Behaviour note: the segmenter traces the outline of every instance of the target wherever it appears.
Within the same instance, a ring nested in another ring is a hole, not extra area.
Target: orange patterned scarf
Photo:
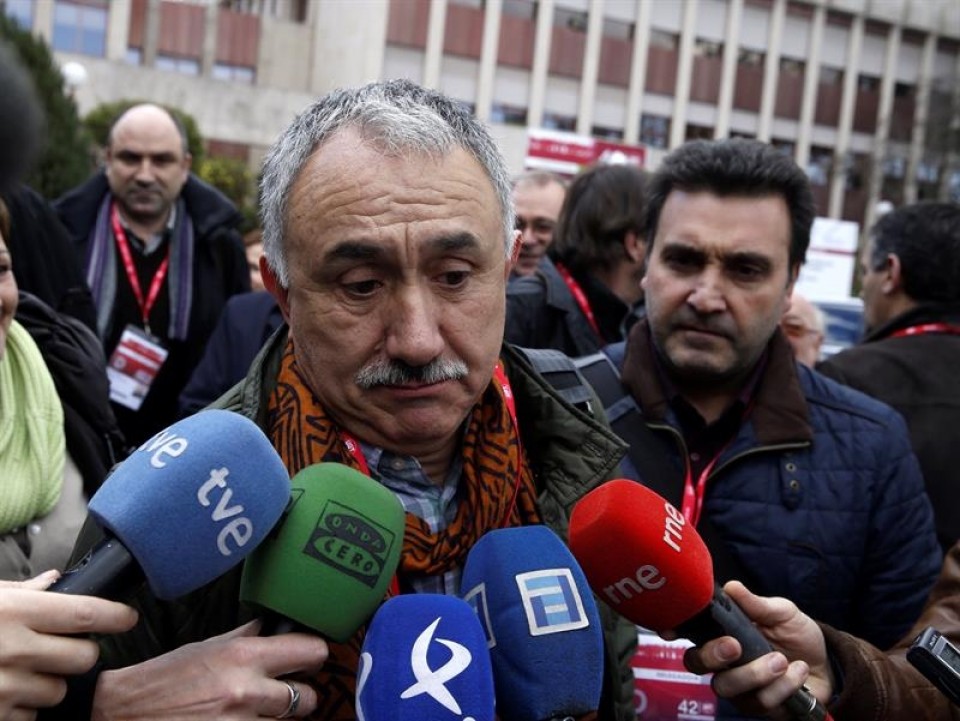
[[[518,434],[499,383],[492,382],[468,418],[462,446],[463,465],[456,516],[446,529],[433,534],[424,521],[407,512],[399,574],[439,574],[452,567],[463,565],[468,551],[485,532],[500,527],[540,523],[532,474],[523,458]],[[268,434],[292,477],[306,466],[321,462],[338,462],[359,469],[357,461],[347,449],[336,427],[307,385],[296,363],[291,338],[284,352],[277,387],[271,396],[268,409]],[[354,703],[356,671],[365,628],[361,629],[348,643],[340,644],[330,643],[330,655],[322,673],[314,680],[319,696],[318,708],[309,718],[336,721],[356,718]]]

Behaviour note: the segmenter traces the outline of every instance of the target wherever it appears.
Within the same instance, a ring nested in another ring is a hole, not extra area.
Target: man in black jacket
[[[249,290],[250,282],[241,238],[236,229],[241,217],[234,206],[219,192],[190,173],[191,160],[182,128],[166,109],[146,104],[132,107],[115,121],[108,138],[105,170],[54,203],[83,259],[87,279],[97,307],[97,328],[110,364],[111,396],[119,422],[128,442],[137,445],[177,419],[177,398],[202,355],[206,341],[230,295]]]
[[[881,400],[897,409],[906,418],[913,448],[919,460],[934,512],[938,537],[945,552],[960,539],[960,508],[956,503],[954,431],[960,412],[960,378],[956,375],[960,360],[960,206],[948,203],[921,203],[902,207],[882,217],[873,230],[860,258],[866,334],[862,343],[833,356],[816,367],[820,372]]]

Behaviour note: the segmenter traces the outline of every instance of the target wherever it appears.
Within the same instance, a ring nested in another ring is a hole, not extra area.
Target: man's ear
[[[884,271],[886,275],[881,287],[882,291],[887,294],[890,294],[902,291],[903,285],[903,273],[901,261],[897,255],[890,253],[886,259],[886,265]]]
[[[521,237],[521,231],[515,229],[513,237],[513,242],[511,256],[509,261],[507,264],[505,277],[509,278],[509,277],[513,270],[519,257],[522,244]]]
[[[645,257],[646,251],[646,246],[641,236],[632,230],[628,230],[624,235],[623,244],[626,255],[634,264],[642,263]]]
[[[289,307],[288,289],[282,286],[273,270],[267,262],[266,256],[261,255],[259,262],[260,269],[265,288],[274,296],[280,308],[285,321],[289,324],[290,320]]]

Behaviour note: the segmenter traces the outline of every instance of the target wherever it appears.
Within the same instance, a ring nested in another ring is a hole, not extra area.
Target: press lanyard
[[[125,232],[120,222],[116,204],[111,206],[111,218],[112,226],[117,245],[122,258],[125,270],[133,292],[141,312],[144,328],[150,335],[149,315],[156,301],[167,272],[169,263],[169,247],[166,256],[155,273],[150,285],[145,301]]]
[[[565,267],[560,263],[555,263],[556,269],[572,294],[575,301],[585,316],[589,324],[600,340],[604,340],[597,323],[594,313],[584,292],[579,284]]]
[[[696,526],[701,515],[705,492],[706,483],[709,476],[725,447],[706,465],[698,477],[695,484],[693,480],[692,465],[688,459],[685,476],[684,489],[681,509],[684,517],[692,526]]]
[[[707,480],[719,459],[737,436],[733,436],[721,448],[698,475],[696,484],[693,480],[692,465],[687,458],[684,485],[684,490],[681,510],[686,520],[694,526],[698,523],[701,514],[704,501]],[[753,399],[747,405],[742,415],[741,422],[745,422],[753,407]]]
[[[507,409],[518,438],[518,449],[521,460],[518,464],[516,480],[512,498],[502,525],[506,524],[516,502],[521,482],[522,457],[522,449],[519,445],[519,430],[517,422],[516,407],[515,401],[509,381],[499,361],[494,368],[494,379],[501,385]],[[371,472],[359,444],[353,436],[346,431],[341,429],[340,434],[346,448],[356,462],[361,472],[369,477]]]
[[[901,329],[891,334],[891,338],[920,335],[939,334],[960,335],[960,327],[940,322],[930,323],[914,325]]]

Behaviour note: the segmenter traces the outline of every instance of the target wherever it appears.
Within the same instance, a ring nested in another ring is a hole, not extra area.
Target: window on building
[[[220,6],[236,12],[274,17],[300,23],[306,22],[308,0],[219,0]]]
[[[940,178],[940,166],[938,161],[929,158],[919,162],[917,166],[916,178],[919,183],[938,183]]]
[[[754,67],[763,66],[765,54],[761,51],[744,48],[740,48],[738,52],[738,63],[742,65]]]
[[[247,66],[243,66],[220,63],[216,63],[213,68],[212,75],[214,79],[253,85],[255,77],[255,69]]]
[[[108,11],[106,7],[76,4],[62,0],[57,0],[54,9],[52,47],[58,51],[82,54],[100,57],[105,56],[106,46],[106,34]]]
[[[491,107],[491,113],[490,118],[491,122],[513,125],[518,125],[525,126],[527,123],[527,108],[494,102]]]
[[[723,50],[723,43],[715,41],[707,40],[702,38],[698,38],[695,43],[694,54],[703,57],[718,57],[722,56]]]
[[[621,141],[623,138],[623,129],[617,128],[593,125],[591,133],[595,138],[606,140]]]
[[[795,59],[793,58],[781,57],[779,63],[779,68],[781,73],[799,76],[803,75],[805,64],[803,60]]]
[[[896,98],[910,98],[914,96],[915,92],[915,87],[910,84],[899,82],[895,82],[894,94]]]
[[[657,115],[643,114],[641,117],[640,142],[651,147],[667,149],[669,142],[671,118]]]
[[[906,168],[907,162],[905,157],[894,155],[885,157],[882,163],[882,170],[885,177],[901,179],[906,175]]]
[[[608,18],[604,18],[602,33],[604,37],[613,39],[629,41],[633,39],[634,35],[634,24],[629,22]]]
[[[30,30],[33,24],[34,4],[34,0],[5,0],[5,2],[0,2],[0,8],[8,17],[12,19],[23,29]]]
[[[692,123],[688,123],[686,127],[686,140],[699,140],[697,139],[709,140],[713,138],[714,134],[714,129],[711,127]]]
[[[128,47],[124,58],[126,63],[128,64],[137,66],[142,65],[143,59],[143,52],[141,48]]]
[[[880,82],[880,78],[875,76],[860,74],[862,75],[858,75],[858,90],[862,92],[866,91],[869,92],[876,92],[879,90]]]
[[[562,7],[556,7],[554,14],[554,26],[565,28],[579,32],[586,32],[588,21],[588,16],[586,12],[571,9]]]
[[[843,81],[843,69],[825,66],[821,66],[819,72],[819,83],[823,85],[840,86]]]
[[[200,74],[200,63],[198,59],[171,56],[167,55],[157,55],[155,63],[155,67],[160,70],[182,73],[183,74],[196,76]]]
[[[793,159],[795,152],[795,143],[792,141],[784,139],[773,138],[770,142],[771,146],[775,148],[785,156]]]
[[[503,14],[522,18],[524,19],[533,20],[535,16],[535,5],[533,0],[504,0],[502,8]]]
[[[871,161],[870,157],[865,154],[859,153],[848,153],[844,159],[845,183],[845,189],[848,191],[859,191],[865,188],[865,182],[869,175]]]
[[[553,113],[545,112],[543,117],[542,128],[567,131],[574,131],[576,128],[576,117]]]
[[[649,44],[651,48],[659,48],[669,50],[677,50],[679,46],[679,38],[678,34],[656,29],[651,29],[649,36]]]
[[[831,149],[822,147],[811,147],[806,172],[811,184],[817,186],[826,186],[829,180],[833,154]]]

